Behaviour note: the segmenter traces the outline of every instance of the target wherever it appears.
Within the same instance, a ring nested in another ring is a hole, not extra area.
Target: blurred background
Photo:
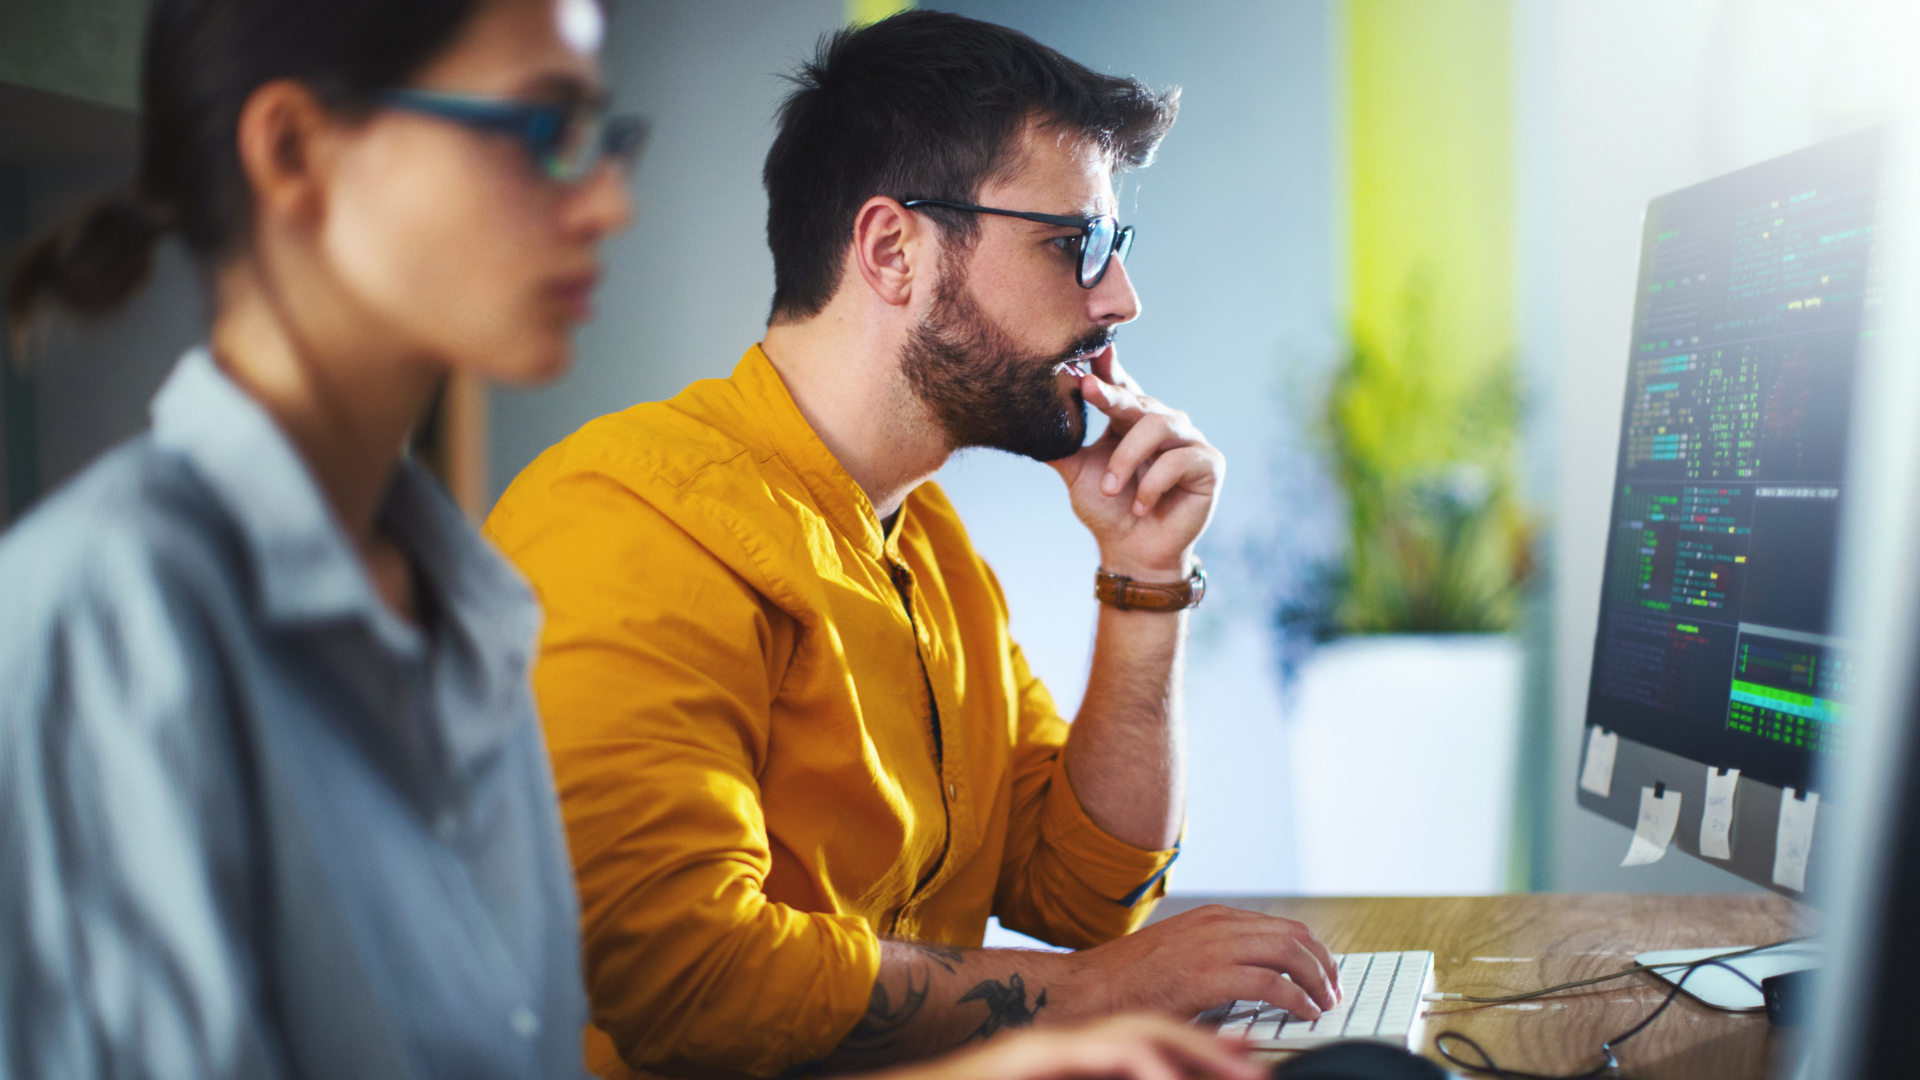
[[[1092,67],[1182,89],[1182,115],[1153,167],[1124,178],[1120,214],[1139,231],[1129,264],[1145,313],[1119,340],[1123,363],[1156,395],[1189,412],[1231,462],[1225,497],[1202,550],[1212,582],[1195,624],[1187,693],[1193,777],[1189,828],[1172,889],[1199,894],[1747,891],[1741,880],[1691,858],[1621,869],[1629,831],[1576,808],[1574,793],[1621,408],[1642,211],[1649,198],[1866,124],[1891,64],[1869,0],[1161,0],[922,1],[1022,30]],[[758,177],[783,79],[826,32],[910,6],[884,0],[615,0],[605,64],[621,105],[651,117],[654,134],[635,177],[640,223],[608,249],[608,273],[571,375],[537,392],[454,386],[419,444],[477,515],[521,468],[586,420],[727,372],[762,330],[773,281]],[[144,0],[6,0],[0,7],[0,248],[8,248],[130,170],[136,137],[136,65]],[[11,518],[144,422],[147,398],[203,326],[203,304],[185,259],[166,250],[152,286],[122,316],[94,326],[47,320],[0,362],[0,503]],[[1016,636],[1069,715],[1083,692],[1094,612],[1088,585],[1096,555],[1048,468],[1002,454],[961,454],[939,477],[1008,589]]]

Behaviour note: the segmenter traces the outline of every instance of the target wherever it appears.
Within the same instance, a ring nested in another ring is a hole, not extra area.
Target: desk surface
[[[1799,905],[1779,895],[1573,895],[1535,894],[1455,898],[1231,898],[1171,897],[1160,903],[1155,920],[1213,901],[1301,920],[1337,953],[1426,949],[1436,954],[1435,990],[1493,996],[1600,975],[1631,965],[1633,954],[1659,949],[1763,944],[1796,934]],[[1599,1043],[1628,1029],[1661,1002],[1669,988],[1646,974],[1571,994],[1511,1005],[1473,1007],[1457,1001],[1427,1005],[1424,1053],[1434,1059],[1433,1037],[1441,1031],[1457,1030],[1479,1041],[1503,1068],[1546,1073],[1579,1072],[1600,1063]],[[1762,1014],[1736,1014],[1712,1009],[1682,995],[1659,1019],[1619,1049],[1619,1058],[1628,1075],[1651,1078],[1765,1078],[1777,1037]]]

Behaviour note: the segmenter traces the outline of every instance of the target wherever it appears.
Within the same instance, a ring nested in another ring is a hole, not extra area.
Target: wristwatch
[[[1195,559],[1193,572],[1185,581],[1176,583],[1152,583],[1139,581],[1101,569],[1096,575],[1095,596],[1101,602],[1122,611],[1138,611],[1172,613],[1198,606],[1206,592],[1206,577],[1203,566]]]

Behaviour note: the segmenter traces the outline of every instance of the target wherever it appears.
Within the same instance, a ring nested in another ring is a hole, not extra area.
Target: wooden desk
[[[1214,902],[1304,921],[1335,952],[1429,949],[1436,957],[1435,990],[1493,996],[1604,974],[1631,965],[1633,954],[1659,949],[1763,944],[1797,934],[1798,905],[1778,895],[1681,896],[1536,894],[1457,898],[1169,898],[1160,904],[1154,920]],[[1625,1031],[1660,1003],[1669,987],[1644,974],[1568,995],[1497,1007],[1438,1002],[1427,1006],[1424,1053],[1438,1061],[1432,1038],[1453,1029],[1476,1039],[1503,1068],[1550,1073],[1580,1072],[1600,1063],[1599,1043]],[[1620,1061],[1628,1075],[1651,1078],[1765,1078],[1778,1036],[1762,1014],[1735,1014],[1707,1008],[1683,994],[1659,1019],[1619,1049]]]

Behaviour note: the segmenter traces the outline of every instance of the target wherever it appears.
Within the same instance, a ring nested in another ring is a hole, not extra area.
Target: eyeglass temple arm
[[[1004,216],[1057,226],[1084,229],[1089,228],[1090,222],[1088,218],[1017,211],[930,199],[913,199],[900,204],[905,208],[911,209],[922,206],[930,206],[962,211]]]

